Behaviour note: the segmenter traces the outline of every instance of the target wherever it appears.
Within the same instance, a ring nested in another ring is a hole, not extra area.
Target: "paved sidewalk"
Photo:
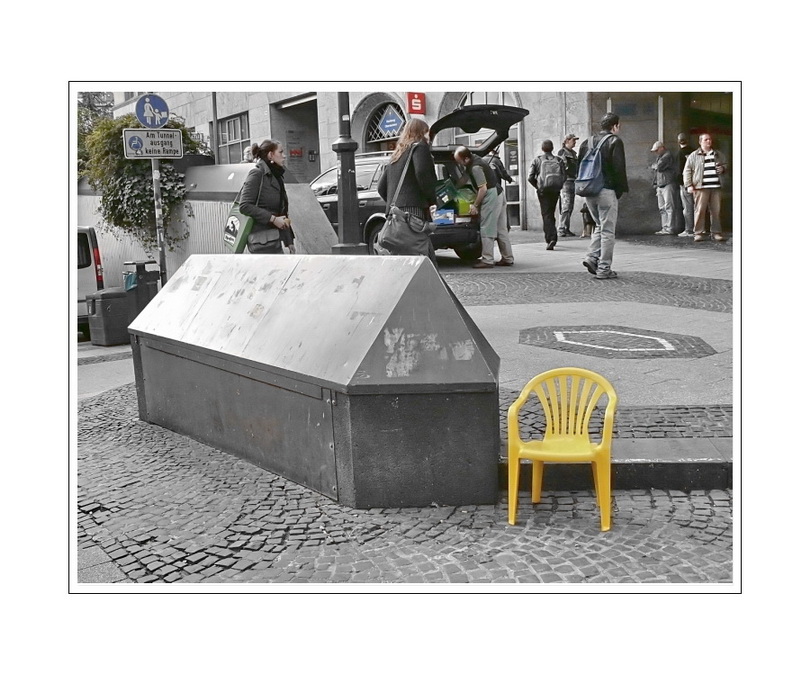
[[[547,251],[534,232],[513,232],[516,266],[479,272],[445,252],[440,254],[440,271],[501,357],[501,415],[531,375],[564,363],[593,369],[606,375],[621,394],[614,444],[614,526],[601,534],[589,474],[548,469],[542,503],[532,506],[522,493],[518,527],[507,526],[504,494],[496,505],[355,511],[231,456],[138,419],[130,349],[79,345],[77,574],[81,592],[95,588],[84,584],[148,582],[261,583],[297,582],[586,584],[590,583],[719,584],[727,591],[733,579],[732,533],[733,337],[731,243],[661,242],[662,237],[616,242],[617,281],[597,282],[581,266],[587,240],[562,238],[555,251]],[[601,343],[561,338],[585,327],[599,330]],[[522,422],[540,432],[543,423],[536,412],[527,409]]]

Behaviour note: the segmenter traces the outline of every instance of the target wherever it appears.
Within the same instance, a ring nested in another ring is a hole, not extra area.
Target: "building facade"
[[[566,134],[575,133],[581,140],[598,131],[600,118],[609,110],[621,116],[621,136],[625,145],[630,193],[622,198],[617,234],[642,234],[657,231],[660,223],[650,167],[652,142],[662,140],[669,149],[676,149],[678,132],[689,132],[692,146],[697,148],[698,134],[708,131],[714,136],[715,146],[729,157],[731,170],[723,190],[723,230],[732,231],[732,190],[734,175],[734,150],[732,142],[733,93],[729,91],[703,92],[542,92],[509,91],[491,92],[350,92],[351,135],[358,144],[358,153],[392,151],[403,123],[415,115],[431,124],[460,106],[483,103],[513,105],[530,110],[524,121],[514,126],[499,153],[515,183],[507,185],[508,220],[511,227],[542,229],[539,206],[534,192],[525,179],[544,139],[551,139],[557,152]],[[281,142],[288,156],[287,177],[290,182],[307,183],[339,162],[331,146],[339,136],[337,92],[153,92],[165,99],[172,114],[177,115],[214,151],[216,164],[240,163],[245,147],[271,137]],[[114,113],[117,117],[134,111],[137,98],[145,92],[114,93]],[[456,129],[440,139],[442,143],[474,144],[475,136]]]

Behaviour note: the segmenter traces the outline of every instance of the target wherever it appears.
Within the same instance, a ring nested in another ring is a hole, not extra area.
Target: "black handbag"
[[[383,226],[374,247],[377,253],[383,255],[430,255],[430,249],[428,235],[436,229],[436,224],[431,220],[426,220],[404,211],[396,206],[396,202],[411,160],[415,145],[414,143],[410,149]]]
[[[282,244],[279,230],[274,228],[257,232],[252,232],[248,235],[247,242],[248,249],[251,254],[272,253],[282,253]]]

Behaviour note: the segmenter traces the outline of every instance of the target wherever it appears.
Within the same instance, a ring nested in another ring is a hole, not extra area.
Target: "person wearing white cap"
[[[574,236],[570,229],[570,221],[574,208],[574,182],[577,176],[578,165],[577,154],[573,149],[579,137],[570,132],[565,138],[562,146],[557,154],[562,158],[566,165],[566,180],[560,194],[560,208],[561,216],[558,231],[560,237]]]
[[[666,149],[662,141],[656,141],[651,148],[651,152],[655,153],[657,157],[651,168],[654,173],[653,184],[655,188],[661,221],[661,229],[654,234],[660,235],[675,235],[674,228],[675,207],[677,183],[676,177],[677,169],[672,153]]]

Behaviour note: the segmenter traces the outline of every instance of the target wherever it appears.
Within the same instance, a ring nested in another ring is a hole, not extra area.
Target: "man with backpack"
[[[576,193],[584,198],[596,224],[583,265],[600,280],[613,279],[618,276],[612,267],[619,198],[629,191],[623,142],[619,137],[620,119],[615,113],[606,113],[600,122],[601,131],[597,136],[584,140],[579,147],[579,171],[575,186]]]
[[[561,190],[565,184],[566,176],[566,166],[563,159],[552,154],[553,146],[552,141],[547,139],[542,142],[541,147],[542,153],[533,161],[527,181],[536,189],[540,205],[547,250],[553,250],[558,240],[558,234],[556,226],[555,213]]]

